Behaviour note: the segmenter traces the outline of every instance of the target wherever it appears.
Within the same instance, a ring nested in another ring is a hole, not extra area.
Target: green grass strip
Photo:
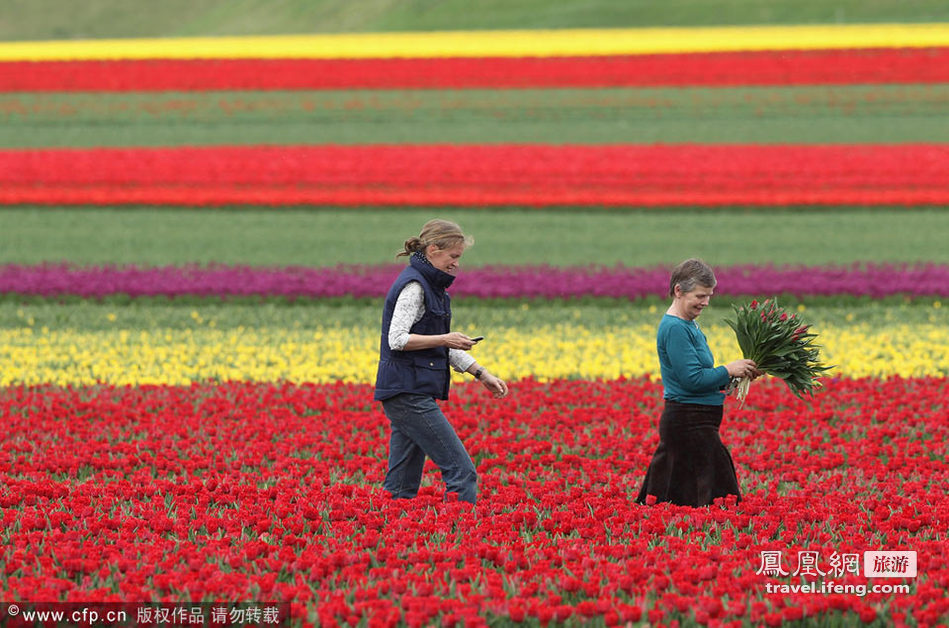
[[[839,265],[857,261],[949,263],[945,234],[949,232],[949,213],[943,209],[799,209],[643,210],[627,211],[499,209],[487,210],[425,209],[360,210],[319,209],[313,210],[234,209],[74,208],[0,208],[0,229],[5,243],[0,249],[0,263],[35,264],[46,262],[69,262],[82,265],[133,264],[150,266],[217,263],[270,266],[299,265],[320,267],[341,264],[382,264],[395,262],[395,252],[431,218],[440,217],[458,222],[476,241],[462,259],[462,266],[545,264],[560,266],[585,265],[670,266],[689,256],[702,256],[714,265],[759,264]]]
[[[949,21],[949,9],[943,0],[886,1],[847,0],[729,0],[721,1],[669,0],[658,3],[651,0],[474,0],[406,0],[398,2],[378,0],[286,0],[276,3],[271,0],[162,0],[130,9],[127,0],[34,0],[16,3],[16,10],[0,23],[0,39],[11,40],[166,36],[269,34],[329,32],[478,29],[716,25]]]
[[[653,88],[470,90],[350,90],[258,92],[248,91],[160,93],[0,93],[0,147],[62,147],[328,143],[347,144],[392,143],[853,143],[949,142],[949,117],[944,115],[949,98],[949,85],[875,85],[714,88]]]
[[[303,300],[290,302],[273,299],[244,300],[152,299],[90,301],[77,299],[60,302],[36,299],[19,300],[10,296],[0,299],[0,328],[9,329],[31,328],[35,331],[74,329],[86,331],[126,329],[236,329],[243,328],[326,329],[379,328],[382,304],[379,300],[345,301],[323,301]],[[668,306],[668,300],[648,299],[636,302],[601,300],[536,301],[459,299],[453,306],[454,319],[461,325],[486,331],[495,328],[532,328],[565,325],[581,325],[592,329],[656,324]],[[856,322],[883,329],[892,325],[949,324],[949,306],[933,300],[905,302],[894,299],[883,301],[848,298],[819,298],[794,302],[787,300],[782,303],[795,309],[808,323],[842,325]],[[724,325],[724,318],[733,317],[732,301],[725,297],[713,297],[712,304],[701,316],[702,326]]]

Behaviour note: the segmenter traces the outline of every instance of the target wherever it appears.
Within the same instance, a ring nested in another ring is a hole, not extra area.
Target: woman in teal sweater
[[[753,360],[742,359],[716,367],[705,336],[696,322],[712,296],[716,282],[712,269],[700,259],[688,259],[673,270],[670,280],[670,296],[674,299],[658,327],[657,347],[664,390],[664,406],[659,425],[660,442],[651,461],[637,501],[644,504],[651,495],[657,501],[667,501],[678,505],[701,506],[712,504],[715,498],[732,495],[741,498],[732,457],[720,439],[719,430],[723,416],[724,393],[733,377],[756,377],[760,375]]]

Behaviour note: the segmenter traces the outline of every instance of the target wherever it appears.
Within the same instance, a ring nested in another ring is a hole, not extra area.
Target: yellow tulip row
[[[0,43],[0,61],[88,60],[93,59],[286,58],[500,57],[594,56],[758,50],[937,47],[949,45],[949,26],[940,23],[894,24],[693,27],[687,28],[586,29],[372,33],[230,37],[160,38],[6,42]]]
[[[186,384],[200,380],[229,380],[319,382],[373,382],[378,354],[378,331],[364,327],[336,328],[217,328],[83,331],[32,329],[0,329],[0,385],[51,383],[61,385],[79,385],[101,382],[119,385]],[[558,378],[606,379],[658,374],[654,325],[605,328],[563,324],[537,327],[492,329],[489,338],[474,349],[473,354],[493,371],[509,380],[532,377],[542,380]],[[822,327],[820,337],[826,363],[837,366],[830,374],[849,377],[926,376],[949,376],[949,330],[938,324],[895,325],[885,328],[858,323]],[[722,324],[703,328],[719,363],[741,357],[732,331]]]

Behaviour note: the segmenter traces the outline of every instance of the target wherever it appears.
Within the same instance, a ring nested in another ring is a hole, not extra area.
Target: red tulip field
[[[484,497],[475,507],[449,500],[432,484],[413,502],[393,502],[381,489],[387,426],[366,385],[237,384],[172,387],[56,389],[9,388],[2,403],[9,430],[3,445],[5,490],[0,499],[7,528],[4,587],[12,598],[108,602],[132,599],[275,599],[292,601],[295,612],[329,625],[361,618],[374,624],[481,624],[502,618],[533,623],[601,621],[612,625],[687,616],[702,624],[748,620],[769,626],[806,618],[875,621],[934,623],[947,612],[944,532],[949,513],[945,499],[946,381],[938,378],[892,380],[884,390],[875,379],[833,381],[814,403],[802,403],[777,384],[766,384],[742,410],[733,410],[725,436],[740,464],[745,500],[707,509],[631,503],[656,439],[650,436],[662,389],[650,380],[519,382],[515,401],[503,408],[489,404],[472,385],[461,386],[449,415],[477,463]],[[915,550],[926,575],[902,595],[892,593],[895,581],[866,579],[862,573],[834,572],[834,558],[880,548]],[[817,555],[816,571],[790,581],[834,584],[839,594],[770,594],[767,588],[789,581],[761,574],[763,552],[781,551],[787,572],[797,570],[800,553]]]

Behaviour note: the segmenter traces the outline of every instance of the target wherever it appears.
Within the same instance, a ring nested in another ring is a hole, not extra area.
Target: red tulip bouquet
[[[737,319],[725,321],[735,332],[744,358],[753,360],[759,370],[784,380],[792,392],[800,398],[821,387],[819,376],[833,367],[820,364],[820,347],[813,342],[817,335],[810,332],[810,325],[803,324],[794,313],[789,313],[778,305],[776,298],[771,298],[760,304],[754,299],[749,305],[733,306]],[[735,378],[733,382],[737,399],[743,404],[751,383],[751,378]]]

